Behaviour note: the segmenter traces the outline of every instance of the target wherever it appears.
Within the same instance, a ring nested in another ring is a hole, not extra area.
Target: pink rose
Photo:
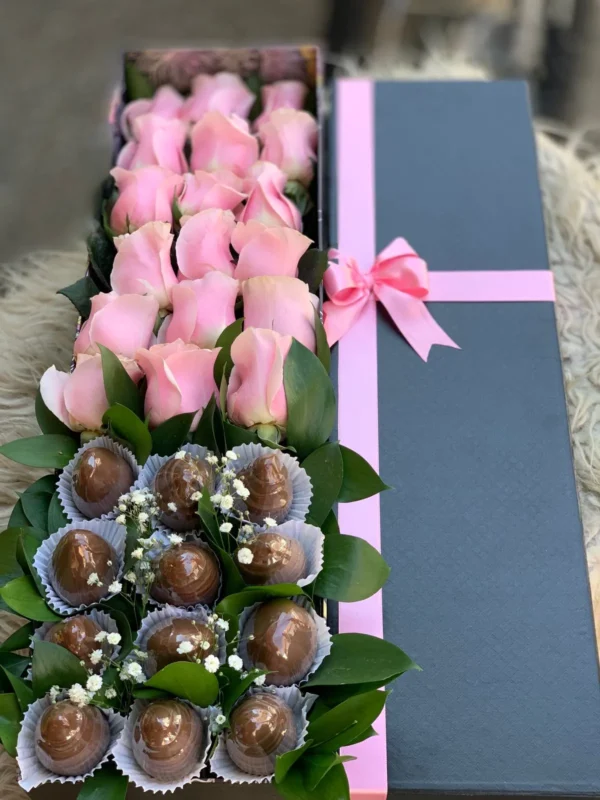
[[[46,370],[40,381],[40,392],[45,404],[52,413],[73,431],[101,429],[102,418],[109,405],[104,388],[101,355],[82,355],[77,356],[76,366],[72,374],[59,371],[53,366]],[[137,383],[143,374],[134,360],[120,358],[121,362],[132,379]]]
[[[114,260],[111,276],[111,285],[116,294],[149,294],[155,297],[161,309],[170,308],[171,304],[170,296],[172,287],[178,282],[171,263],[171,248],[173,237],[169,223],[161,222],[148,222],[130,234],[126,234],[113,238],[117,253]]]
[[[213,374],[215,361],[220,348],[208,350],[177,340],[171,343],[155,345],[149,349],[139,349],[135,357],[146,374],[147,390],[145,400],[145,413],[149,418],[149,424],[153,427],[178,414],[190,412],[198,412],[193,420],[192,431],[196,428],[203,410],[213,395],[217,396],[218,392]]]
[[[231,235],[235,227],[235,219],[231,211],[225,211],[218,209],[208,209],[190,217],[182,217],[181,222],[182,227],[176,245],[176,258],[181,275],[190,279],[201,278],[208,272],[214,269],[233,277],[234,268],[230,250]]]
[[[131,171],[118,167],[113,168],[110,173],[115,179],[119,194],[110,216],[110,226],[117,233],[124,233],[137,228],[150,221],[160,221],[172,223],[172,207],[174,199],[178,197],[183,185],[183,177],[161,166],[148,166]]]
[[[205,348],[213,348],[222,331],[235,321],[235,305],[238,292],[238,281],[218,271],[210,271],[202,278],[194,280],[183,280],[172,290],[173,315],[165,321],[164,342],[171,343],[178,339]],[[161,329],[159,340],[163,338]]]
[[[121,115],[120,124],[123,135],[128,140],[134,138],[133,125],[134,120],[142,115],[151,114],[159,116],[165,119],[174,119],[179,117],[185,101],[183,97],[171,86],[165,85],[159,88],[152,98],[132,101],[125,106]]]
[[[244,328],[268,328],[285,336],[292,336],[314,353],[316,349],[315,328],[315,309],[318,305],[318,297],[310,293],[307,284],[297,278],[282,276],[273,277],[255,277],[245,281],[242,285],[244,316]]]
[[[182,173],[186,170],[187,166],[183,151],[186,139],[186,125],[179,119],[166,119],[154,114],[147,114],[134,118],[133,127],[135,141],[131,141],[124,145],[117,158],[117,166],[131,170],[146,166],[155,165],[161,166],[178,173]]]
[[[250,134],[248,123],[239,117],[227,117],[217,111],[209,111],[194,125],[191,135],[192,152],[190,161],[192,170],[202,170],[213,172],[220,170],[230,170],[243,177],[247,171],[258,158],[258,143],[255,137]]]
[[[252,277],[270,275],[285,275],[296,278],[299,260],[313,240],[293,228],[281,227],[269,227],[254,220],[246,223],[238,223],[231,237],[232,245],[239,255],[238,263],[235,272],[235,277],[242,281]]]
[[[142,347],[147,347],[150,342],[159,308],[158,300],[151,295],[128,294],[120,295],[114,292],[95,295],[91,300],[91,315],[82,327],[74,345],[75,355],[99,353],[98,345],[102,344],[116,354],[128,358],[133,358],[137,350]]]
[[[255,220],[269,226],[284,226],[302,230],[302,219],[298,208],[282,193],[288,178],[278,167],[273,164],[265,162],[251,191],[245,206],[239,217],[240,221],[245,222]]]
[[[255,129],[260,129],[260,127],[269,117],[272,112],[282,108],[289,108],[300,110],[303,108],[305,99],[308,92],[308,87],[301,81],[285,80],[262,86],[262,99],[263,109],[261,115],[254,121]]]
[[[230,376],[227,394],[227,413],[232,422],[244,427],[251,427],[257,425],[275,425],[282,429],[287,425],[287,405],[283,382],[283,366],[292,342],[291,336],[283,336],[271,330],[252,328],[248,328],[234,340],[231,349],[231,356],[234,366]]]
[[[191,94],[185,104],[182,115],[184,119],[194,122],[199,121],[208,111],[217,111],[226,116],[234,114],[246,119],[255,101],[255,96],[238,75],[226,72],[221,72],[214,75],[201,74],[196,76],[193,81]]]
[[[309,186],[314,174],[313,164],[316,159],[316,149],[318,133],[318,126],[314,117],[307,112],[286,108],[281,108],[271,113],[267,120],[262,123],[259,129],[259,136],[263,144],[261,160],[272,162],[284,172],[289,180],[295,180]]]
[[[207,209],[214,208],[225,210],[233,210],[248,196],[241,191],[243,181],[231,171],[223,170],[213,173],[199,170],[192,174],[188,173],[184,175],[184,188],[177,204],[182,215],[192,215]]]

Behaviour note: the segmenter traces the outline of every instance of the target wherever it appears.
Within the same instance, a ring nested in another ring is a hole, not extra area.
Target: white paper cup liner
[[[303,695],[296,685],[290,687],[269,687],[253,688],[241,698],[239,703],[249,695],[264,694],[274,694],[291,707],[296,725],[297,737],[297,743],[293,750],[305,743],[308,724],[307,715],[317,696],[309,694]],[[239,768],[231,759],[226,747],[226,735],[224,732],[219,738],[218,745],[210,761],[211,770],[216,776],[234,784],[247,783],[263,783],[270,782],[274,776],[274,772],[269,775],[263,776],[250,775]]]
[[[57,613],[64,615],[71,615],[75,612],[87,608],[84,604],[74,607],[68,605],[57,593],[54,589],[49,578],[50,572],[52,555],[60,539],[67,533],[73,530],[86,530],[96,533],[112,545],[116,552],[119,563],[119,567],[115,580],[120,581],[122,577],[125,551],[126,529],[112,520],[85,520],[67,525],[44,540],[36,552],[34,557],[33,564],[44,586],[48,603]],[[115,595],[112,593],[101,599],[104,601]]]
[[[84,613],[83,616],[89,617],[103,630],[109,633],[118,633],[118,626],[112,617],[106,612],[94,608]],[[36,642],[44,639],[49,630],[57,623],[55,622],[45,622],[34,633],[31,637],[31,649],[35,649]],[[119,644],[112,646],[111,658],[115,660],[118,656],[121,649]],[[98,674],[102,674],[105,670],[107,666],[103,666]],[[28,670],[27,678],[31,678],[31,666]],[[100,649],[101,645],[99,642],[98,646]]]
[[[135,648],[146,652],[150,637],[172,619],[177,618],[191,619],[206,624],[208,616],[212,613],[209,608],[203,605],[198,605],[193,608],[189,609],[168,605],[147,614],[142,621],[135,643]],[[218,644],[218,657],[221,664],[225,663],[227,656],[227,644],[225,631],[216,628]],[[147,677],[151,677],[150,673],[146,672]],[[145,667],[146,661],[141,665]]]
[[[332,646],[330,630],[323,617],[317,614],[306,596],[295,596],[290,599],[307,610],[315,621],[317,632],[317,650],[312,664],[304,677],[295,684],[302,685],[314,673],[329,654]],[[238,649],[246,670],[256,668],[249,659],[247,651],[247,638],[244,634],[245,627],[254,610],[269,599],[265,600],[248,607],[242,612],[239,618],[240,642]]]
[[[132,490],[148,488],[152,490],[155,476],[161,467],[175,455],[175,453],[167,456],[151,455],[141,469],[139,476],[134,485]],[[178,448],[177,452],[181,450],[191,454],[193,456],[199,458],[204,459],[208,452],[206,447],[194,444],[187,443]]]
[[[51,704],[51,698],[47,695],[32,704],[26,711],[17,741],[17,758],[20,775],[19,784],[26,792],[45,783],[76,783],[84,780],[91,775],[103,764],[107,762],[115,747],[124,725],[126,719],[111,709],[99,709],[109,722],[110,734],[110,740],[108,748],[100,762],[91,770],[79,776],[61,776],[49,771],[40,763],[35,752],[35,733],[38,720],[47,707]],[[64,699],[65,695],[60,695],[58,699]]]
[[[253,443],[236,446],[232,448],[238,457],[235,462],[231,462],[230,466],[237,474],[261,456],[277,452],[280,459],[287,469],[292,486],[292,503],[284,521],[295,520],[304,521],[307,517],[312,497],[312,483],[306,471],[300,466],[298,459],[289,454],[282,451],[277,451],[259,444]],[[261,530],[265,527],[254,526]]]
[[[191,782],[197,781],[204,767],[211,742],[210,726],[211,708],[199,708],[184,700],[179,701],[191,707],[200,717],[203,727],[203,746],[201,751],[198,755],[198,761],[188,775],[176,782],[165,782],[159,781],[149,775],[139,766],[133,754],[132,743],[135,725],[143,709],[148,705],[149,701],[136,700],[129,715],[126,720],[120,736],[113,752],[113,756],[118,769],[129,778],[132,783],[145,791],[156,793],[169,793]]]
[[[94,439],[82,446],[61,473],[58,480],[57,487],[58,496],[62,507],[66,515],[72,522],[87,521],[88,517],[81,513],[74,503],[72,487],[72,477],[74,468],[83,452],[93,447],[103,447],[124,458],[132,468],[134,476],[133,485],[138,478],[141,469],[132,452],[108,436],[102,436]],[[112,511],[101,516],[100,519],[114,519],[119,511]]]
[[[279,532],[299,542],[303,549],[306,561],[306,575],[295,582],[301,587],[308,585],[313,581],[323,568],[323,557],[324,535],[318,527],[296,520],[290,520],[275,527],[262,532],[257,532],[257,536],[270,532]],[[239,544],[243,548],[243,541]]]

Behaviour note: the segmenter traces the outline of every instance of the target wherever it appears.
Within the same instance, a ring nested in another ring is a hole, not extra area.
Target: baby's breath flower
[[[118,510],[122,512],[126,512],[127,511],[127,507],[124,503],[120,503],[118,507]]]
[[[180,654],[187,654],[193,651],[194,647],[190,641],[182,641],[177,648],[177,652]]]
[[[215,624],[216,624],[216,627],[224,631],[228,631],[230,626],[229,627],[229,622],[223,619],[218,619]]]
[[[237,556],[239,563],[247,565],[251,564],[253,560],[254,556],[251,550],[247,547],[243,547],[238,550]]]
[[[205,650],[211,649],[210,648],[210,643],[206,640],[205,639],[202,643],[202,649]]]
[[[144,494],[140,493],[133,493],[131,498],[132,502],[136,505],[143,505],[146,501],[146,497]]]
[[[144,512],[140,512],[137,517],[137,518],[140,523],[144,523],[148,521],[149,517],[148,513]]]
[[[228,450],[227,452],[226,450],[226,458],[232,461],[236,461],[238,458],[237,454],[233,451],[232,450]]]
[[[136,682],[142,682],[145,680],[142,668],[140,664],[132,661],[124,665],[121,670],[120,675],[121,678],[127,680],[132,680]]]
[[[120,525],[125,525],[126,523],[126,516],[123,514],[121,514],[116,517],[115,522]]]
[[[141,548],[135,548],[137,549],[133,550],[131,554],[132,558],[133,558],[138,560],[143,558],[144,554],[143,549]]]
[[[136,581],[136,576],[134,572],[131,571],[124,574],[124,580],[129,581],[127,582],[135,583]]]
[[[177,505],[173,502],[169,502],[167,505],[168,509],[174,513],[178,512],[177,511]]]
[[[88,678],[86,685],[86,688],[89,692],[94,693],[98,691],[102,688],[102,678],[98,675],[93,675]]]
[[[97,642],[102,642],[107,639],[108,635],[109,634],[105,631],[100,631],[95,635],[94,640]]]
[[[229,469],[225,469],[222,473],[222,477],[227,478],[233,478],[236,474],[233,470]]]
[[[212,465],[216,465],[218,462],[218,457],[213,454],[209,454],[211,455],[206,456],[206,462]]]
[[[191,500],[194,502],[198,502],[200,501],[202,497],[202,493],[198,491],[195,491],[191,496]]]
[[[182,543],[183,541],[183,537],[177,534],[171,534],[168,536],[169,542],[173,545],[178,545]]]
[[[211,673],[216,673],[220,666],[219,658],[214,655],[208,655],[204,661],[204,665],[207,671]]]
[[[114,699],[117,695],[117,693],[115,689],[111,687],[111,688],[106,689],[105,694],[106,699]]]
[[[90,662],[94,665],[98,664],[102,659],[103,657],[103,651],[100,649],[95,649],[90,655]]]
[[[228,533],[232,530],[233,526],[232,523],[227,522],[223,522],[220,526],[219,530],[224,533]]]
[[[133,655],[139,660],[147,660],[149,655],[145,652],[137,649],[133,651]]]
[[[224,455],[221,459],[221,463],[225,465],[226,464],[228,463],[228,458],[225,456]]]
[[[230,510],[233,506],[233,497],[230,495],[222,495],[220,503],[220,508],[223,510]]]
[[[228,665],[233,669],[240,672],[243,668],[243,661],[238,655],[234,654],[228,657]]]
[[[55,703],[57,699],[57,697],[61,690],[58,686],[52,686],[49,692],[50,698],[51,703]]]
[[[141,561],[139,564],[139,569],[142,571],[148,571],[150,568],[150,562],[146,561]]]
[[[241,528],[243,534],[249,535],[254,533],[254,529],[252,525],[248,524],[242,526],[242,530]]]
[[[222,499],[222,495],[218,493],[214,494],[214,495],[210,496],[211,503],[214,505],[218,505],[220,504]]]
[[[250,494],[250,490],[245,487],[243,487],[236,490],[237,495],[243,499],[247,499]]]
[[[114,582],[110,584],[108,588],[110,593],[116,593],[114,594],[121,592],[122,588],[122,584],[118,581],[114,581]]]
[[[107,636],[107,640],[110,645],[118,645],[121,641],[121,636],[119,633],[113,632],[114,633],[109,633]]]
[[[222,726],[226,723],[226,717],[222,714],[220,714],[215,717],[215,720],[214,720],[217,725]]]
[[[263,686],[265,682],[266,676],[265,674],[258,676],[254,679],[254,684],[258,686]]]
[[[180,460],[185,458],[187,454],[185,450],[180,450],[175,454],[174,458]]]
[[[91,586],[96,585],[101,586],[102,584],[97,573],[95,572],[94,572],[89,575],[87,582],[87,584]]]
[[[75,683],[68,691],[69,700],[80,707],[88,704],[90,698],[88,692],[79,683]]]
[[[277,524],[276,520],[270,517],[264,517],[264,522],[267,527],[275,527]]]

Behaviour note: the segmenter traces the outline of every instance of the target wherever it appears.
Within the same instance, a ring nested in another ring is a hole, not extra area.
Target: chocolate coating
[[[248,498],[244,501],[250,520],[255,523],[262,523],[266,517],[270,517],[279,523],[284,521],[290,508],[293,496],[292,485],[287,469],[277,451],[273,451],[258,458],[247,467],[239,472],[238,476],[250,493]]]
[[[253,555],[253,561],[249,564],[244,564],[236,559],[240,573],[247,583],[253,585],[266,585],[289,582],[293,583],[306,576],[306,560],[303,547],[298,541],[276,531],[270,531],[265,533],[258,534],[255,538],[241,546],[249,549]]]
[[[175,617],[165,623],[149,637],[147,644],[148,658],[145,665],[147,677],[171,663],[179,661],[193,661],[198,658],[203,659],[210,655],[216,655],[218,648],[218,641],[215,632],[202,622],[188,618],[179,618]],[[190,642],[194,648],[188,653],[183,654],[178,652],[178,647],[183,642]],[[206,650],[202,646],[206,641],[209,646]]]
[[[189,531],[199,527],[200,521],[197,512],[197,501],[191,499],[194,494],[201,491],[206,485],[211,491],[214,485],[214,474],[209,464],[203,460],[187,454],[184,458],[170,458],[158,471],[154,480],[154,490],[157,496],[157,504],[161,513],[161,521],[170,528],[177,531]],[[168,507],[173,502],[178,510],[174,511]]]
[[[42,765],[55,774],[66,776],[76,776],[85,774],[96,766],[105,754],[110,742],[110,730],[108,720],[97,707],[89,705],[80,707],[66,700],[47,707],[38,720],[35,733],[35,752]]]
[[[246,623],[241,638],[246,639],[247,656],[245,666],[248,670],[254,667],[270,671],[265,680],[265,685],[290,686],[305,677],[314,661],[317,649],[317,629],[314,620],[309,612],[291,600],[278,598],[266,602],[257,607]],[[251,640],[247,640],[250,633],[255,637]]]
[[[217,597],[220,580],[219,564],[211,550],[193,543],[185,543],[168,548],[154,565],[155,578],[150,591],[151,596],[158,602],[179,606],[189,606],[201,603],[211,605]]]
[[[226,737],[226,747],[231,760],[244,772],[254,775],[269,775],[273,773],[277,756],[294,749],[297,745],[297,733],[291,708],[281,699],[271,694],[262,693],[248,696],[233,711],[230,719],[231,727]]]
[[[72,479],[73,500],[80,513],[89,518],[95,518],[111,512],[116,505],[120,496],[128,492],[135,480],[134,472],[130,464],[122,457],[103,447],[93,447],[84,451],[74,468]]]
[[[89,617],[78,615],[55,624],[48,630],[44,638],[47,641],[61,646],[73,653],[79,660],[84,662],[87,669],[97,672],[101,670],[101,664],[93,665],[90,659],[91,652],[101,648],[106,656],[110,655],[111,647],[105,642],[95,642],[95,637],[102,629]]]
[[[75,529],[65,534],[60,540],[53,553],[49,578],[56,592],[64,601],[72,606],[91,605],[109,594],[108,586],[115,580],[118,573],[118,559],[115,549],[102,536],[87,530]],[[88,584],[88,580],[93,573],[97,574],[102,585]]]
[[[149,775],[159,781],[170,782],[178,781],[190,774],[198,763],[204,737],[201,721],[195,711],[185,704],[176,700],[159,700],[151,703],[142,711],[134,727],[133,736],[133,754],[140,767]]]

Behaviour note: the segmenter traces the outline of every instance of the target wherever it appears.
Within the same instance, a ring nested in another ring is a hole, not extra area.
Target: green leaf
[[[29,648],[30,644],[30,639],[34,631],[33,623],[29,622],[17,629],[17,630],[7,638],[4,642],[0,644],[0,652],[7,652]]]
[[[327,373],[318,358],[297,340],[293,341],[284,365],[284,384],[288,410],[287,443],[296,448],[299,458],[303,459],[319,447],[329,438],[335,421],[336,405],[333,386]]]
[[[127,99],[128,102],[139,99],[146,98],[151,98],[154,94],[154,89],[148,77],[142,73],[133,61],[127,60],[125,64],[125,80]]]
[[[166,691],[176,696],[187,700],[201,707],[206,707],[215,703],[218,697],[219,688],[216,676],[206,670],[204,666],[191,662],[175,662],[168,665],[158,672],[147,681],[144,686]]]
[[[116,437],[129,443],[139,464],[143,465],[152,451],[152,437],[146,425],[132,410],[118,403],[109,408],[103,415],[103,423],[109,426],[111,431]]]
[[[85,276],[74,283],[57,291],[57,293],[66,297],[75,307],[83,319],[87,319],[91,311],[91,298],[100,293],[100,290],[89,276]]]
[[[85,780],[79,792],[77,800],[125,800],[129,781],[127,776],[120,773],[113,763],[105,763],[100,770],[98,770],[92,775]]]
[[[319,785],[318,794],[319,800],[350,800],[348,780],[343,764],[338,764],[329,770]],[[315,792],[307,788],[304,781],[304,774],[301,761],[290,770],[282,781],[277,783],[277,788],[286,800],[314,800]]]
[[[26,528],[30,524],[24,512],[20,498],[15,505],[12,512],[8,522],[8,528],[15,528],[25,526]]]
[[[49,434],[18,439],[0,446],[0,454],[14,461],[28,466],[55,469],[60,469],[65,467],[76,453],[77,445],[72,438],[58,434]]]
[[[231,354],[231,347],[235,339],[241,334],[243,327],[243,319],[238,319],[224,329],[218,338],[215,347],[222,348],[216,358],[214,369],[214,374],[216,385],[220,387],[223,374],[228,378],[232,367],[230,352]]]
[[[376,690],[349,698],[309,723],[308,736],[319,750],[334,753],[354,740],[372,725],[382,712],[388,693],[384,691]]]
[[[117,625],[118,631],[121,636],[120,649],[119,655],[117,661],[121,661],[130,653],[133,648],[133,638],[130,623],[126,614],[119,610],[107,605],[104,603],[100,603],[100,607],[113,618]]]
[[[143,420],[143,403],[138,388],[117,356],[103,345],[99,345],[101,356],[104,386],[107,398],[110,406],[117,404],[123,405]]]
[[[380,590],[389,577],[390,568],[377,550],[362,538],[342,534],[324,537],[324,565],[315,582],[315,593],[322,597],[343,602],[354,602],[366,599]]]
[[[297,596],[303,594],[303,590],[295,584],[289,583],[283,583],[266,586],[248,588],[240,592],[225,597],[216,607],[216,612],[220,614],[225,613],[233,616],[237,616],[247,607],[255,603],[274,598],[281,598]]]
[[[321,530],[325,536],[340,534],[340,530],[337,518],[333,510],[329,512],[329,513],[321,526]]]
[[[420,669],[401,649],[391,642],[367,634],[348,633],[332,635],[332,649],[315,674],[301,688],[316,693],[325,692],[327,697],[342,698],[346,695],[369,691],[388,684],[399,676],[412,669]]]
[[[22,676],[22,675],[31,663],[31,659],[26,656],[22,656],[14,653],[6,652],[0,652],[0,666],[18,677]],[[6,679],[2,680],[3,685],[8,684],[7,688],[11,688]]]
[[[217,433],[215,429],[215,415],[220,415],[214,394],[210,399],[202,414],[195,432],[192,438],[193,443],[203,446],[215,453],[219,453],[219,447],[217,441]]]
[[[21,724],[22,714],[15,694],[9,693],[4,694],[0,694],[0,739],[5,749],[10,756],[16,757],[16,744]]]
[[[22,508],[32,527],[36,528],[41,531],[47,532],[48,512],[51,500],[56,488],[56,477],[52,475],[48,475],[41,478],[31,485],[21,496],[21,500]]]
[[[62,508],[57,491],[52,496],[48,510],[47,523],[47,530],[50,535],[69,523],[68,519]]]
[[[316,347],[316,354],[327,372],[329,374],[331,367],[331,354],[322,320],[318,309],[315,309],[315,325]]]
[[[27,709],[34,701],[35,697],[30,685],[20,678],[15,675],[4,667],[1,667],[4,674],[10,683],[15,694],[22,712],[24,713]]]
[[[342,487],[337,502],[352,502],[364,499],[390,488],[383,481],[367,461],[360,454],[340,444],[344,470]]]
[[[356,757],[350,756],[342,756],[338,753],[325,753],[315,752],[309,754],[303,762],[304,776],[304,784],[309,791],[314,791],[333,767],[356,759]]]
[[[195,415],[194,411],[177,415],[167,420],[154,429],[151,434],[153,446],[152,453],[163,456],[168,456],[174,454],[186,440]]]
[[[47,408],[42,397],[39,387],[36,394],[35,407],[36,419],[43,434],[59,434],[69,436],[73,438],[77,438],[77,434],[71,430]]]
[[[198,514],[202,522],[211,545],[220,545],[221,541],[221,535],[219,529],[219,524],[214,507],[210,499],[211,493],[208,487],[204,486],[201,493],[201,497],[198,503]]]
[[[318,527],[324,522],[337,498],[342,484],[343,474],[343,464],[339,444],[335,442],[331,442],[322,446],[309,455],[302,463],[302,467],[308,474],[311,479],[313,490],[313,494],[308,515],[310,521]]]
[[[275,774],[275,783],[281,783],[289,771],[303,755],[312,745],[312,740],[308,739],[303,745],[296,749],[283,754],[276,757]]]
[[[17,546],[17,557],[21,564],[24,573],[29,574],[33,579],[40,595],[44,595],[45,590],[38,574],[33,565],[33,561],[35,554],[41,543],[37,535],[30,534],[31,529],[24,529],[19,538]]]
[[[237,671],[224,664],[220,669],[226,683],[221,686],[221,707],[224,715],[229,716],[230,712],[237,701],[253,684],[256,678],[266,673],[265,671],[253,670],[244,677]]]
[[[224,419],[223,423],[226,445],[229,449],[242,444],[259,443],[259,438],[256,432],[235,425]]]
[[[320,250],[316,248],[311,248],[305,252],[299,261],[298,268],[298,278],[308,284],[310,291],[317,294],[320,286],[322,282],[324,273],[328,266],[328,258],[327,251]]]
[[[112,240],[103,229],[99,223],[96,223],[94,231],[88,236],[87,243],[90,271],[96,283],[103,291],[110,291],[111,287],[110,280],[116,249]]]
[[[284,188],[284,195],[294,203],[303,217],[312,209],[314,205],[308,189],[298,181],[292,180],[288,180]]]
[[[62,619],[50,609],[43,598],[39,595],[32,577],[24,576],[12,580],[0,589],[0,596],[13,611],[21,616],[31,620],[43,622],[48,621],[57,621]]]
[[[133,696],[137,699],[149,700],[162,699],[172,697],[169,693],[161,690],[141,687],[138,686],[133,689]]]
[[[219,546],[213,544],[213,548],[220,561],[223,583],[222,593],[225,595],[239,592],[245,587],[245,583],[242,578],[236,563],[231,554]]]
[[[87,672],[75,655],[62,646],[38,639],[33,650],[32,668],[33,686],[33,691],[36,697],[41,697],[55,685],[61,687],[68,688],[78,682],[84,687],[87,680]]]

